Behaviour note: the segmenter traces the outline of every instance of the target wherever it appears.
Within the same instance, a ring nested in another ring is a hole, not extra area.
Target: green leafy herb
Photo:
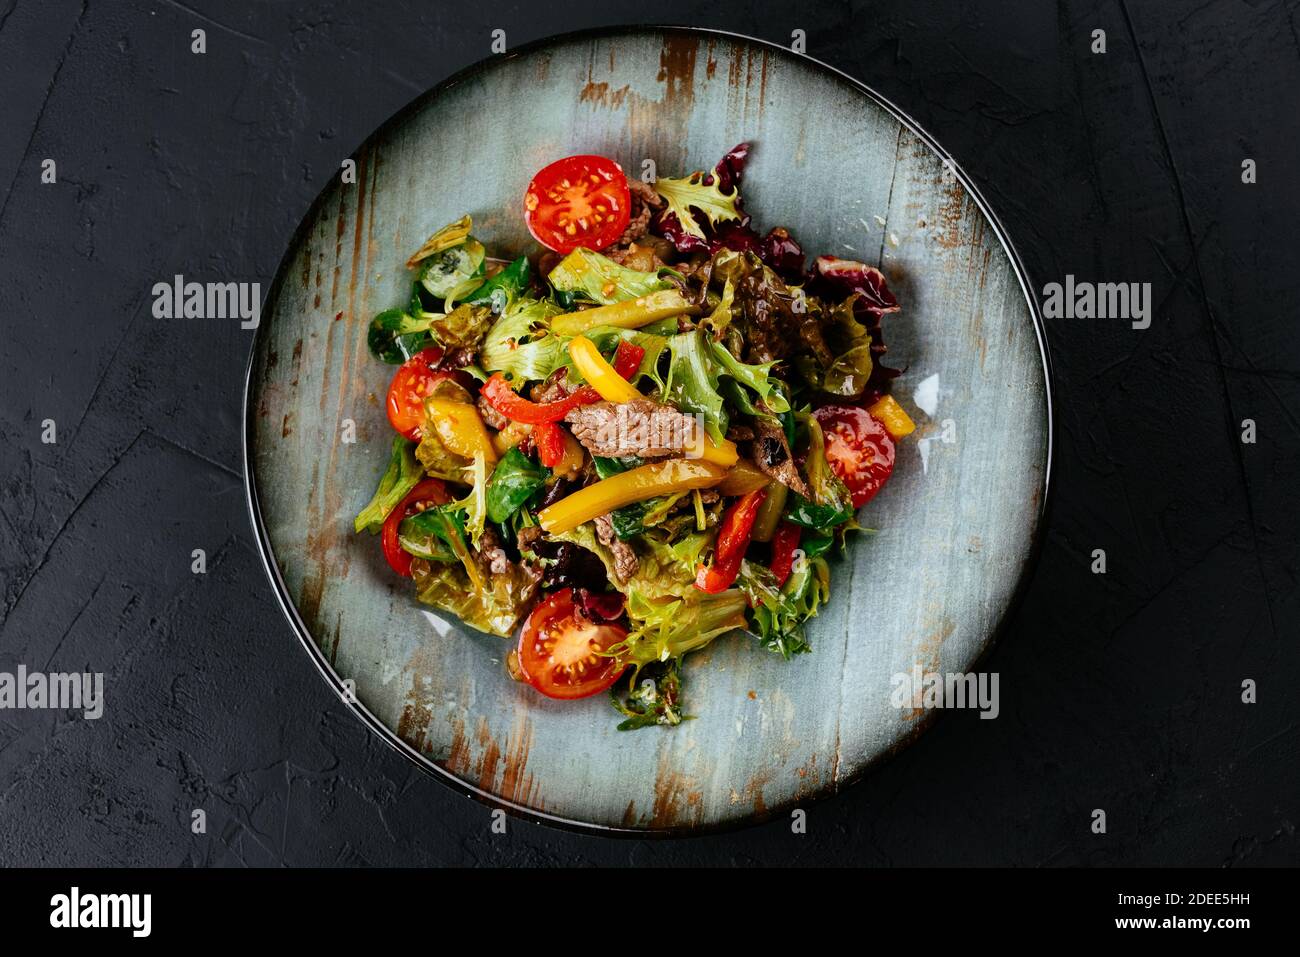
[[[814,558],[826,554],[834,544],[836,540],[835,531],[827,531],[806,529],[800,541],[800,547],[808,558]]]
[[[458,546],[462,560],[460,564],[449,562],[414,562],[412,570],[418,600],[454,615],[473,628],[505,638],[511,637],[520,619],[536,592],[538,581],[517,563],[511,563],[507,571],[484,577],[474,564],[475,559],[468,553],[462,540]]]
[[[721,366],[724,373],[736,382],[753,390],[769,412],[777,414],[789,411],[790,407],[782,382],[770,375],[772,367],[776,365],[775,361],[758,364],[748,364],[734,358],[728,349],[719,342],[710,342],[712,355]]]
[[[680,587],[667,592],[688,597],[699,594],[694,587],[697,568],[716,537],[716,531],[693,531],[693,516],[687,514],[684,518],[691,522],[691,529],[673,526],[686,523],[666,522],[646,532],[639,541],[641,562],[648,572],[652,568],[659,581],[680,582]]]
[[[379,313],[372,321],[368,329],[367,342],[370,352],[382,361],[391,364],[400,364],[427,346],[433,343],[430,335],[431,321],[437,314],[424,312],[413,314],[400,309],[390,309]]]
[[[494,523],[504,523],[529,500],[537,490],[545,486],[550,472],[525,455],[516,447],[512,447],[498,462],[487,484],[486,497],[487,517]]]
[[[408,301],[407,313],[412,316],[418,316],[423,312],[427,311],[422,293],[423,287],[418,279],[411,283],[411,291]]]
[[[651,335],[665,338],[677,333],[679,326],[678,317],[668,317],[648,324],[639,328],[635,333],[643,335]]]
[[[487,515],[486,489],[488,482],[485,455],[476,451],[472,463],[464,470],[465,475],[460,481],[469,483],[470,487],[467,495],[452,505],[465,511],[465,527],[475,548],[479,546],[480,540],[486,527]]]
[[[491,309],[485,305],[474,305],[464,301],[451,312],[445,315],[437,314],[425,314],[430,316],[430,329],[439,343],[448,348],[477,349],[489,330],[493,318]]]
[[[624,689],[621,682],[610,689],[612,704],[625,718],[616,728],[621,731],[632,730],[660,725],[675,726],[686,718],[681,709],[682,669],[680,659],[673,658],[666,662],[655,662],[642,669],[632,685]]]
[[[659,370],[660,358],[668,348],[670,336],[676,334],[676,319],[665,320],[672,325],[668,335],[652,332],[652,325],[636,330],[631,330],[605,326],[594,327],[585,334],[606,358],[612,360],[619,342],[624,340],[643,349],[644,356],[636,374],[633,378],[634,385],[641,377],[647,377],[662,391],[664,382]],[[570,364],[570,382],[579,381],[576,371]]]
[[[656,500],[649,500],[642,503],[635,503],[615,509],[610,514],[611,523],[615,533],[619,539],[626,541],[643,532],[645,527],[643,520],[649,505]]]
[[[397,435],[393,441],[389,464],[372,499],[358,514],[354,521],[354,530],[358,532],[366,529],[373,533],[379,532],[386,518],[413,489],[424,476],[424,471],[415,455],[415,443]]]
[[[653,185],[655,190],[666,200],[670,212],[675,214],[685,232],[700,239],[704,239],[704,231],[691,211],[696,208],[715,226],[720,222],[742,218],[736,205],[740,192],[734,188],[730,194],[724,194],[719,187],[720,178],[715,170],[710,185],[704,185],[705,173],[697,172],[688,177],[678,179],[659,177]]]
[[[592,456],[592,462],[599,478],[605,479],[645,463],[640,457],[631,456],[624,458],[616,458],[597,456]]]
[[[636,671],[653,662],[664,662],[703,648],[717,636],[746,627],[745,613],[747,601],[744,592],[734,589],[710,595],[699,592],[680,598],[649,598],[633,586],[627,589],[627,613],[634,626],[627,638],[606,650],[636,667]]]
[[[723,344],[709,339],[701,329],[670,336],[666,341],[671,356],[668,374],[662,385],[662,393],[681,410],[702,415],[706,430],[715,441],[722,439],[729,424],[729,416],[724,403],[724,394],[731,399],[740,411],[753,416],[788,412],[790,407],[784,383],[769,374],[775,363],[749,364],[736,360]],[[751,399],[740,386],[754,390],[756,398]]]
[[[462,517],[463,513],[458,509],[446,505],[429,508],[403,519],[399,526],[398,541],[400,547],[411,555],[431,561],[450,562],[460,561],[456,551],[458,538],[463,543],[465,532]]]
[[[560,312],[560,308],[548,300],[518,300],[509,306],[488,331],[479,354],[480,363],[486,372],[500,372],[521,380],[543,380],[569,361],[566,345],[569,340],[549,333],[549,319]]]
[[[857,398],[863,396],[873,370],[873,361],[871,351],[871,343],[869,338],[838,355],[826,371],[821,381],[821,389],[828,394],[845,398]]]
[[[510,304],[520,298],[531,282],[531,268],[526,257],[519,257],[466,296],[464,303],[473,306],[488,306],[494,315],[502,315]]]
[[[700,327],[706,329],[714,340],[721,338],[726,331],[732,320],[732,312],[735,288],[734,283],[729,279],[725,279],[724,287],[718,303],[710,314],[699,322]]]
[[[783,587],[782,592],[794,605],[799,621],[804,622],[817,615],[821,607],[830,599],[830,568],[824,557],[810,557],[805,554],[803,560],[795,563],[789,578]]]
[[[671,357],[664,395],[682,411],[702,415],[706,432],[716,441],[722,441],[729,423],[722,397],[718,390],[720,367],[713,357],[708,342],[702,332],[697,329],[670,337],[667,342]]]
[[[569,254],[549,273],[548,280],[557,291],[581,296],[598,303],[607,305],[627,300],[672,287],[671,281],[662,277],[661,272],[644,272],[627,268],[598,253],[580,247]]]
[[[477,453],[472,462],[456,480],[469,483],[469,490],[463,498],[435,507],[430,507],[404,519],[399,527],[399,544],[412,555],[430,560],[451,561],[462,557],[466,540],[477,547],[486,526],[486,466],[484,457]]]
[[[832,471],[826,458],[822,429],[814,416],[801,414],[800,419],[806,423],[809,434],[809,447],[805,462],[805,469],[813,498],[809,499],[797,493],[791,494],[786,519],[814,531],[824,531],[853,519],[855,514],[850,495],[844,484]]]
[[[463,499],[425,510],[404,520],[399,530],[399,544],[420,558],[411,565],[419,600],[452,613],[474,628],[509,638],[536,590],[538,579],[517,563],[510,563],[507,570],[489,575],[479,566],[480,558],[470,544],[483,531],[485,482],[483,456],[475,456],[471,477],[476,484]]]
[[[681,499],[681,493],[651,498],[614,509],[610,514],[612,525],[616,535],[622,540],[627,541],[661,522],[675,503]],[[644,460],[633,455],[622,459],[593,456],[593,464],[599,478],[603,479],[644,464]]]
[[[807,529],[818,529],[831,527],[849,521],[854,515],[846,490],[843,499],[833,504],[820,504],[795,493],[790,494],[790,504],[786,519]]]
[[[844,399],[858,399],[865,393],[873,371],[872,338],[868,329],[858,321],[854,312],[854,304],[861,296],[855,292],[830,311],[830,320],[823,329],[826,355],[806,354],[796,357],[795,364],[812,389]]]
[[[695,567],[670,557],[671,549],[661,545],[651,545],[648,532],[638,542],[638,566],[634,575],[624,583],[621,590],[638,593],[648,601],[669,597],[674,598],[699,594],[694,585]],[[551,534],[551,538],[560,541],[569,541],[596,555],[605,566],[609,581],[617,581],[616,566],[611,550],[600,543],[595,532],[594,523],[587,522],[567,532]]]
[[[805,619],[793,596],[777,585],[775,575],[765,566],[744,560],[737,578],[737,584],[747,597],[750,605],[748,612],[749,629],[759,640],[763,647],[780,655],[788,661],[795,654],[809,652],[811,648],[804,636],[802,625]]]
[[[630,540],[662,522],[672,508],[686,493],[682,492],[652,498],[615,509],[610,513],[612,525],[617,536],[622,540]]]

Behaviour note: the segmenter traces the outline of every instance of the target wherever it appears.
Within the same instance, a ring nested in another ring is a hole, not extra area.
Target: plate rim
[[[831,64],[768,40],[733,31],[675,24],[612,24],[544,36],[471,63],[416,96],[371,131],[349,156],[354,160],[373,143],[450,88],[507,61],[562,42],[633,34],[670,35],[736,40],[807,63],[864,95],[932,149],[953,173],[984,216],[1006,254],[1029,311],[1039,353],[1043,378],[1045,449],[1038,507],[1032,518],[1029,547],[1017,573],[1017,581],[996,624],[988,630],[971,666],[983,661],[998,642],[1021,603],[1040,558],[1051,496],[1051,477],[1055,448],[1055,406],[1052,362],[1042,314],[1023,260],[1003,225],[976,185],[946,149],[906,112],[869,85]],[[300,616],[278,566],[263,517],[252,460],[255,423],[253,381],[256,359],[267,333],[259,315],[245,370],[241,455],[245,499],[258,553],[280,609],[324,680],[348,708],[383,741],[437,781],[459,793],[532,822],[582,834],[639,839],[661,839],[711,835],[739,830],[771,820],[793,807],[810,805],[841,793],[913,744],[941,715],[928,710],[909,733],[841,779],[767,809],[736,818],[699,824],[638,827],[616,826],[566,817],[522,805],[457,777],[402,738],[349,692]],[[308,233],[330,191],[327,185],[318,192],[290,237],[262,304],[275,302],[288,275],[294,252]]]

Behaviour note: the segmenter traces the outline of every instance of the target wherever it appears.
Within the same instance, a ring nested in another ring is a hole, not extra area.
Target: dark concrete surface
[[[1300,395],[1297,116],[1300,58],[1297,3],[1249,0],[878,3],[383,3],[109,2],[0,0],[0,586],[0,670],[105,671],[107,710],[98,722],[54,711],[0,711],[0,864],[179,865],[734,864],[1279,865],[1300,861],[1297,687]],[[1120,321],[1058,320],[1049,324],[1058,411],[1050,525],[1029,592],[986,666],[1001,673],[1002,717],[948,714],[911,749],[840,796],[810,808],[807,836],[782,821],[698,840],[614,841],[511,820],[507,835],[492,835],[488,810],[427,777],[362,728],[321,681],[275,605],[249,530],[240,472],[241,385],[252,335],[230,321],[153,319],[150,287],[177,274],[208,280],[270,280],[296,223],[342,159],[391,113],[453,71],[489,54],[490,31],[502,27],[513,44],[579,27],[641,20],[715,26],[783,42],[806,29],[808,52],[877,87],[937,136],[978,182],[1015,239],[1037,285],[1064,278],[1152,282],[1157,310],[1146,332]],[[207,549],[208,574],[191,574],[191,549]],[[1090,573],[1093,549],[1107,550],[1108,574]],[[1107,811],[1107,834],[1090,833],[1092,809]],[[207,30],[207,54],[190,53],[193,29]],[[206,810],[207,834],[190,833],[192,809]],[[1258,682],[1258,704],[1241,703],[1242,680]],[[1241,183],[1242,159],[1258,163],[1258,183]],[[1107,53],[1090,53],[1093,29],[1106,30]],[[43,159],[57,161],[57,183],[41,184]],[[1257,443],[1239,441],[1245,418],[1256,421]],[[43,420],[56,421],[57,443],[41,443]]]

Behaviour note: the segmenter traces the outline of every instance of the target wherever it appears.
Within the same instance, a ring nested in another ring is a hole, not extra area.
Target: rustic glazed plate
[[[914,737],[932,714],[890,703],[896,673],[965,671],[989,644],[1026,571],[1044,504],[1050,456],[1050,415],[1045,353],[1035,310],[1015,254],[978,195],[933,140],[874,92],[821,64],[762,42],[726,34],[671,28],[627,28],[577,34],[540,42],[472,67],[429,92],[383,126],[356,153],[356,183],[333,182],[310,209],[280,267],[257,334],[246,396],[245,462],[251,511],[271,579],[294,629],[329,681],[376,731],[432,772],[472,793],[548,821],[631,831],[700,829],[739,823],[832,792]],[[833,571],[831,602],[809,628],[814,651],[787,664],[742,635],[721,639],[689,661],[687,699],[695,719],[676,728],[617,733],[616,714],[603,696],[575,704],[550,701],[506,677],[507,643],[425,610],[387,568],[376,540],[350,530],[387,462],[391,436],[380,401],[393,370],[368,356],[364,332],[373,313],[403,301],[410,285],[402,263],[432,230],[470,211],[477,235],[499,256],[529,247],[519,205],[531,173],[554,159],[576,153],[604,153],[635,173],[649,157],[666,176],[708,167],[742,139],[755,144],[744,185],[746,206],[762,229],[785,224],[811,254],[826,252],[881,265],[904,308],[885,325],[892,361],[908,369],[895,390],[920,427],[901,447],[895,479],[861,516],[878,534],[859,537]]]

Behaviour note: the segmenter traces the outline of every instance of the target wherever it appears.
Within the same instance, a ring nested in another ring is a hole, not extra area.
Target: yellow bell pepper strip
[[[701,308],[687,301],[676,289],[664,290],[614,304],[562,315],[552,318],[550,327],[553,334],[563,336],[576,336],[599,326],[610,326],[632,329],[639,328],[661,319],[684,314],[697,315]]]
[[[739,456],[735,443],[724,438],[721,443],[715,443],[713,439],[705,434],[705,445],[700,454],[699,459],[726,468],[730,468],[738,462]]]
[[[540,526],[548,533],[563,533],[619,507],[665,494],[713,486],[721,482],[726,473],[724,469],[712,463],[696,460],[671,459],[644,465],[599,481],[564,498],[539,512],[536,517]]]
[[[593,387],[603,400],[615,403],[627,402],[643,398],[640,392],[626,379],[619,375],[610,363],[605,360],[593,342],[582,335],[578,335],[570,341],[568,348],[575,367],[588,384]]]
[[[430,397],[425,399],[428,421],[433,423],[439,439],[450,452],[472,459],[476,453],[483,453],[487,465],[496,462],[497,455],[487,430],[476,408],[472,405],[454,400]]]
[[[614,403],[630,402],[644,397],[636,388],[607,362],[592,341],[580,335],[570,341],[568,348],[576,369],[604,400]],[[736,464],[739,455],[734,442],[724,439],[719,444],[706,434],[704,446],[696,458],[727,468]]]
[[[880,421],[885,427],[893,439],[898,440],[913,432],[916,427],[914,422],[897,401],[890,395],[885,395],[867,408],[868,413]]]
[[[721,483],[717,487],[719,492],[725,496],[738,496],[757,489],[767,487],[772,480],[748,460],[738,460],[728,471]]]

